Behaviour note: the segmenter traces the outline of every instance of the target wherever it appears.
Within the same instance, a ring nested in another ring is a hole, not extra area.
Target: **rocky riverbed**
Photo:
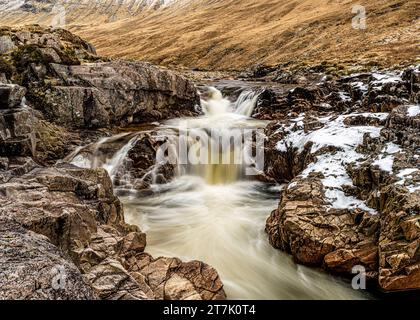
[[[138,227],[126,223],[123,206],[115,191],[128,187],[149,195],[151,184],[166,184],[178,174],[173,166],[157,166],[155,162],[157,149],[171,138],[155,128],[168,119],[196,117],[202,113],[199,90],[204,95],[204,86],[212,84],[234,100],[244,91],[257,92],[252,117],[265,121],[265,168],[257,180],[282,186],[278,209],[267,215],[266,231],[271,245],[292,255],[296,263],[318,268],[341,277],[351,278],[353,266],[364,266],[371,287],[388,292],[420,289],[420,137],[420,72],[417,66],[368,72],[344,77],[308,68],[298,72],[280,68],[270,69],[256,68],[235,76],[235,81],[201,78],[196,83],[177,73],[142,62],[112,60],[97,55],[92,45],[65,30],[53,30],[32,26],[18,29],[0,27],[0,299],[226,299],[226,294],[219,273],[204,261],[184,262],[177,258],[153,257],[147,253],[146,234]],[[115,154],[121,149],[121,142],[134,142],[124,155],[124,172],[112,172],[90,162],[86,167],[73,160],[76,155],[93,156]]]

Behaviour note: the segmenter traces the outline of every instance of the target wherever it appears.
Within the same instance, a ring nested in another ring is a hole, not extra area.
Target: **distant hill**
[[[65,5],[67,28],[90,41],[96,46],[100,54],[118,57],[141,59],[164,65],[211,70],[240,70],[256,64],[275,65],[289,62],[296,63],[318,63],[325,61],[348,65],[371,65],[390,66],[394,64],[419,62],[420,28],[420,6],[418,1],[384,0],[355,1],[349,0],[168,0],[116,0],[8,1],[0,0],[0,24],[15,25],[29,23],[50,24],[53,17],[51,11],[56,3]],[[357,30],[352,27],[352,19],[356,14],[351,11],[355,4],[365,5],[367,14],[366,29]]]

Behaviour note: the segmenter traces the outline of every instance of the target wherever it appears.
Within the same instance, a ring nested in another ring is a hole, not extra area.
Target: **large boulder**
[[[46,237],[27,230],[17,223],[2,217],[0,222],[0,299],[5,300],[28,299],[57,300],[55,299],[68,300],[97,299],[97,295],[88,283],[86,278],[82,275],[73,263],[63,258],[59,250],[53,245],[49,241]]]
[[[2,31],[13,41],[15,48],[10,52],[4,54],[3,60],[11,64],[12,72],[11,80],[19,83],[28,89],[27,96],[28,103],[41,112],[50,122],[70,128],[107,128],[115,126],[156,121],[182,116],[189,116],[197,114],[196,107],[200,102],[196,87],[183,77],[175,73],[144,62],[125,61],[121,60],[110,61],[105,58],[96,56],[94,47],[80,38],[64,30],[56,29],[44,29],[35,25],[18,29],[10,29]]]
[[[379,217],[359,209],[351,210],[341,210],[332,208],[324,194],[324,188],[318,176],[312,176],[305,179],[296,179],[283,192],[279,208],[273,212],[267,221],[266,229],[269,235],[270,243],[275,247],[291,253],[296,262],[306,265],[325,268],[333,272],[351,275],[353,265],[363,265],[372,277],[376,277],[378,261],[377,234],[379,227]]]

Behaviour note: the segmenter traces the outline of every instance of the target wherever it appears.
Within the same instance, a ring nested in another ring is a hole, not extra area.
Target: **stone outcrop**
[[[174,73],[143,62],[132,62],[120,60],[110,61],[97,55],[93,46],[76,36],[64,30],[46,29],[34,26],[21,29],[6,29],[1,31],[14,45],[10,51],[4,53],[3,61],[8,62],[13,71],[11,79],[26,87],[28,103],[41,112],[48,121],[70,128],[106,128],[123,125],[156,121],[182,116],[189,116],[197,114],[196,107],[200,103],[197,91],[193,84],[181,76]]]
[[[378,140],[367,139],[361,148],[370,153],[370,158],[365,161],[360,168],[349,167],[349,172],[355,185],[359,190],[359,196],[364,199],[372,206],[381,212],[381,224],[379,242],[379,284],[386,290],[395,290],[416,289],[420,287],[419,274],[420,257],[419,252],[420,230],[417,225],[420,218],[420,162],[417,150],[420,145],[419,137],[420,121],[420,114],[409,116],[408,110],[410,106],[400,106],[393,109]],[[400,150],[388,151],[393,162],[391,171],[385,171],[378,167],[374,159],[381,158],[381,151],[388,148],[390,142],[397,145]]]
[[[34,116],[32,110],[23,103],[23,98],[26,91],[23,87],[13,84],[0,84],[0,156],[31,156],[34,152],[35,145],[33,124],[34,126]]]
[[[97,297],[104,299],[222,299],[226,297],[219,276],[215,270],[201,262],[190,262],[186,263],[174,258],[160,258],[155,260],[144,252],[146,245],[146,236],[135,226],[127,225],[124,221],[122,205],[113,192],[112,182],[104,169],[82,169],[69,165],[56,168],[37,168],[24,175],[13,177],[6,182],[0,185],[0,221],[14,221],[2,224],[1,237],[17,237],[12,244],[7,245],[2,242],[1,255],[5,260],[14,258],[17,264],[33,266],[30,273],[25,268],[19,275],[21,279],[14,286],[12,282],[4,282],[3,298],[44,298],[89,299]],[[69,280],[69,286],[56,293],[51,287],[49,272],[54,272],[58,267]],[[40,281],[43,290],[35,293],[36,281]],[[28,256],[25,250],[36,250],[37,256]],[[80,292],[75,292],[78,283],[84,283]],[[3,273],[12,272],[2,265]],[[43,247],[46,251],[44,257],[41,253]],[[26,247],[22,249],[22,240]],[[56,268],[51,271],[47,267]]]
[[[86,278],[82,275],[75,265],[63,258],[59,250],[46,237],[27,230],[17,223],[11,220],[2,218],[0,220],[0,299],[17,300],[15,299],[57,300],[68,300],[97,299],[97,295],[88,283]]]
[[[0,180],[1,259],[0,270],[2,276],[0,298],[10,299],[226,299],[221,279],[212,267],[197,261],[185,263],[176,258],[153,258],[145,252],[146,236],[137,227],[125,224],[121,202],[114,196],[112,182],[106,170],[81,169],[67,164],[45,169],[42,165],[52,165],[59,159],[63,159],[75,147],[97,140],[112,127],[167,119],[173,117],[194,115],[199,99],[194,85],[178,75],[143,62],[111,61],[97,56],[92,45],[64,30],[49,30],[34,26],[21,29],[2,29],[0,71]],[[148,137],[137,141],[130,158],[133,173],[137,179],[154,164],[156,149],[160,142]],[[154,155],[144,163],[142,156]]]
[[[379,227],[379,217],[358,209],[354,210],[339,210],[328,207],[328,202],[324,196],[324,187],[318,177],[313,176],[305,179],[297,179],[283,192],[279,208],[273,212],[267,221],[266,229],[269,235],[271,244],[275,247],[291,253],[296,262],[311,266],[322,267],[335,273],[351,274],[353,265],[364,265],[371,278],[377,277],[378,256],[377,239],[377,234]]]
[[[419,235],[420,199],[419,120],[420,115],[417,97],[419,89],[418,68],[411,68],[402,73],[401,77],[395,74],[363,74],[339,79],[332,83],[323,83],[311,88],[296,89],[286,95],[275,95],[278,105],[289,113],[270,113],[278,118],[267,126],[266,163],[265,178],[287,183],[280,200],[279,208],[273,212],[267,221],[266,230],[273,246],[292,254],[297,262],[311,266],[322,267],[330,272],[351,276],[352,267],[360,265],[365,267],[369,278],[385,291],[400,291],[420,288],[419,275],[420,256]],[[347,141],[346,132],[355,134],[359,128],[365,133],[355,149],[349,149],[348,145],[338,146],[336,142],[341,138]],[[346,201],[360,201],[355,208],[340,209],[331,202],[345,196]],[[336,121],[341,116],[343,120],[329,132],[325,130],[331,121]],[[334,186],[341,180],[345,182],[339,194]],[[315,143],[325,143],[324,147],[313,153]],[[259,114],[266,118],[266,111],[259,109]],[[353,157],[354,161],[346,161],[347,157]],[[371,112],[383,112],[374,116]],[[334,104],[330,99],[338,101]],[[338,163],[333,159],[341,159]],[[338,164],[343,170],[336,168]]]

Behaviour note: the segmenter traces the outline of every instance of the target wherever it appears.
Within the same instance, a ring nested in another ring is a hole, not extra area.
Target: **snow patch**
[[[283,152],[287,151],[287,146],[292,146],[298,148],[300,152],[303,150],[305,145],[309,142],[313,142],[313,144],[311,152],[314,153],[326,146],[333,146],[346,149],[352,148],[353,149],[362,143],[364,134],[368,133],[374,138],[380,136],[381,127],[367,126],[347,126],[343,123],[346,118],[355,116],[374,117],[383,120],[387,119],[388,113],[354,113],[356,114],[342,115],[338,116],[335,120],[329,121],[329,118],[323,119],[325,124],[323,128],[307,133],[302,130],[292,131],[290,127],[286,132],[290,132],[288,136],[277,144],[277,150]]]
[[[382,127],[368,126],[347,126],[344,122],[346,118],[355,116],[372,117],[384,120],[388,117],[388,113],[355,113],[347,115],[341,115],[335,118],[327,117],[318,119],[320,123],[324,124],[323,128],[307,133],[303,130],[291,130],[295,125],[296,119],[292,125],[285,129],[288,134],[285,139],[277,143],[277,150],[284,152],[287,150],[287,146],[292,146],[298,148],[300,153],[308,142],[314,143],[310,152],[314,153],[327,146],[332,146],[338,149],[334,154],[327,153],[317,156],[317,161],[312,163],[301,173],[301,177],[306,178],[310,173],[315,172],[322,173],[324,177],[322,180],[325,190],[325,196],[330,202],[332,208],[340,209],[344,209],[348,208],[352,209],[359,208],[372,214],[376,214],[375,210],[370,208],[362,201],[354,197],[346,195],[343,190],[343,186],[349,186],[354,185],[346,170],[346,166],[351,163],[357,164],[364,156],[356,151],[356,147],[363,143],[363,138],[366,133],[374,137],[379,137]],[[398,146],[391,144],[386,148],[391,152],[398,152]],[[293,183],[288,188],[293,188]]]
[[[384,149],[383,152],[389,154],[395,154],[401,152],[402,150],[399,146],[391,142],[392,143],[388,143]]]
[[[398,185],[402,185],[402,186],[406,184],[406,180],[408,179],[412,179],[413,178],[412,174],[420,170],[416,168],[407,168],[402,170],[398,173],[397,177],[402,179],[395,183]],[[415,191],[420,190],[420,183],[414,183],[416,184],[406,186],[410,193],[414,193]]]
[[[377,89],[381,89],[382,87],[382,85],[389,83],[397,83],[402,81],[402,79],[400,75],[399,74],[389,73],[384,74],[380,73],[373,73],[372,75],[375,80],[373,81],[372,82],[372,86]]]
[[[416,117],[419,113],[420,115],[420,106],[418,105],[412,105],[414,106],[409,106],[407,112],[408,117]]]
[[[393,169],[394,160],[394,156],[391,155],[387,156],[380,155],[378,160],[377,160],[372,164],[377,166],[383,171],[391,173],[393,172],[392,167]]]

